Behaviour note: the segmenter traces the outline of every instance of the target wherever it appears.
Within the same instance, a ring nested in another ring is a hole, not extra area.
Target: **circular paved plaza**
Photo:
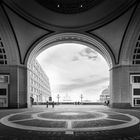
[[[132,133],[132,131],[140,129],[139,128],[139,119],[135,114],[130,111],[126,112],[123,110],[116,110],[110,109],[106,107],[88,106],[57,106],[54,108],[49,108],[33,107],[32,109],[17,111],[17,113],[14,109],[14,111],[10,110],[10,112],[2,117],[1,117],[0,121],[1,125],[0,124],[1,129],[4,128],[8,130],[9,129],[13,131],[15,130],[19,132],[16,133],[30,132],[30,134],[34,133],[35,136],[37,133],[44,134],[51,136],[51,138],[54,138],[59,134],[60,137],[65,135],[65,139],[70,137],[74,138],[76,137],[80,137],[84,138],[85,136],[96,139],[105,139],[105,137],[103,136],[109,137],[113,139],[113,133],[115,134],[114,137],[118,139],[118,135],[124,135],[125,138],[129,136],[133,139],[136,139],[136,135],[135,138],[130,135],[126,136],[127,135],[127,131]],[[5,110],[2,112],[6,112]],[[138,134],[137,137],[139,137],[140,138]],[[59,139],[58,136],[57,139]]]

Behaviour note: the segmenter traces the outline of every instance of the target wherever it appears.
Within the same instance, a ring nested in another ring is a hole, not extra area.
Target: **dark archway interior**
[[[64,14],[74,14],[86,11],[92,8],[103,1],[105,0],[34,0],[46,8],[52,10],[52,11]]]

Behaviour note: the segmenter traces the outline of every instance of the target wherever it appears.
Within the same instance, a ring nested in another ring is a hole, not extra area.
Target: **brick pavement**
[[[128,128],[119,129],[115,130],[111,130],[93,131],[83,131],[74,131],[73,135],[67,134],[63,131],[41,131],[25,130],[9,127],[2,124],[0,124],[0,140],[50,140],[63,140],[67,139],[69,140],[76,139],[83,140],[81,139],[92,140],[136,140],[140,140],[140,133],[139,124],[132,126]],[[21,109],[15,110],[17,109],[7,110],[0,110],[0,118],[4,117],[4,116],[12,114],[17,113],[28,111],[32,111],[36,112],[43,111],[51,111],[55,113],[55,112],[62,111],[71,110],[71,109],[76,111],[83,110],[81,111],[86,110],[92,111],[97,110],[101,112],[105,112],[108,111],[111,113],[115,111],[116,112],[118,112],[132,115],[140,119],[140,110],[138,109],[130,109],[126,110],[120,109],[112,109],[102,106],[57,106],[53,110],[52,108],[46,109],[45,106],[37,106],[39,107],[34,107],[30,109]],[[124,118],[122,117],[123,118],[118,118],[120,119]]]

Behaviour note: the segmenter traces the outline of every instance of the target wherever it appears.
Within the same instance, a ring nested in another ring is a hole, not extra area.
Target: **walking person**
[[[50,107],[49,106],[49,102],[47,100],[46,104],[46,108]]]
[[[54,108],[54,100],[52,103],[52,108]]]
[[[106,104],[108,105],[106,106],[109,106],[110,101],[108,99]]]
[[[30,98],[31,106],[31,108],[34,102],[34,98],[31,96]]]

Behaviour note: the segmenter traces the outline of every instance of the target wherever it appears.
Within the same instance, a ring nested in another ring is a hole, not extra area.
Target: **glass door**
[[[140,107],[140,75],[131,75],[130,80],[131,80],[132,88],[132,107]]]
[[[0,74],[0,108],[7,107],[8,107],[8,91],[9,79],[9,75],[6,75]]]

